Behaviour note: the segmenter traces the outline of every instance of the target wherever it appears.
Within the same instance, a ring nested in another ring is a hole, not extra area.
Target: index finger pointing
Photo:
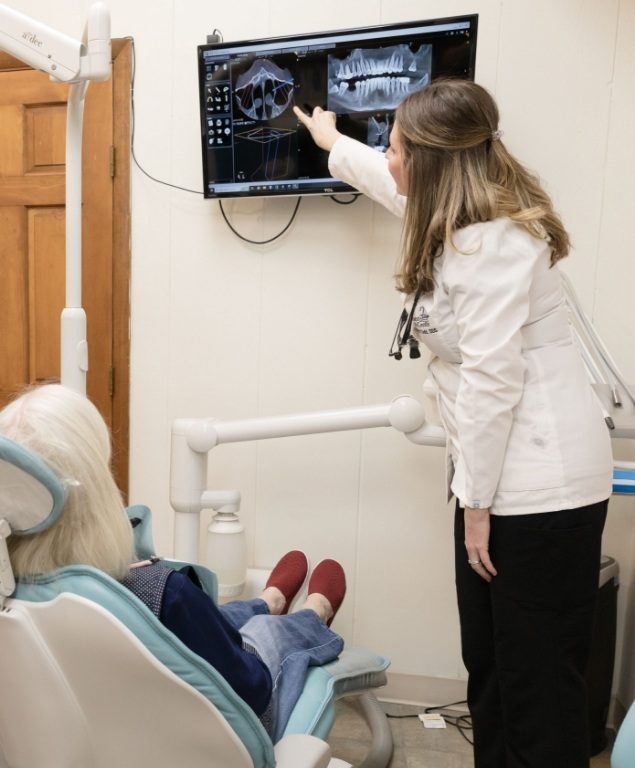
[[[302,124],[308,127],[311,118],[297,106],[293,106],[293,110],[295,114]]]

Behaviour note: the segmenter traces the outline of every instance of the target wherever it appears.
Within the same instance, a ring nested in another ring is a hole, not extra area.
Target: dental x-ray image
[[[432,48],[431,44],[423,45],[414,53],[407,43],[381,48],[355,48],[344,59],[333,55],[328,57],[328,109],[337,113],[379,110],[394,110],[407,95],[423,88],[430,82],[432,65]]]
[[[359,29],[199,46],[199,78],[205,197],[229,197],[270,195],[331,194],[352,189],[330,176],[327,153],[317,147],[292,110],[295,105],[309,113],[317,106],[336,112],[339,131],[385,154],[396,107],[409,94],[424,87],[439,76],[474,78],[478,16],[466,16]]]
[[[388,115],[384,116],[371,116],[368,120],[368,124],[367,145],[385,154],[389,146],[389,140],[392,123]]]
[[[294,87],[294,79],[288,69],[280,68],[269,58],[260,58],[255,60],[249,70],[238,77],[234,88],[237,104],[242,112],[250,118],[263,121],[275,118],[287,109],[291,103]]]
[[[250,162],[245,164],[249,171],[241,171],[240,178],[245,180],[249,172],[249,179],[253,181],[270,181],[287,178],[289,173],[292,151],[294,147],[293,140],[295,131],[271,128],[266,126],[236,134],[236,149],[245,156],[249,153]]]

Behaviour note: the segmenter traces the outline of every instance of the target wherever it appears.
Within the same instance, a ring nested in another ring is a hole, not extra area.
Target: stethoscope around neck
[[[411,308],[409,312],[404,308],[401,313],[392,341],[389,351],[389,356],[397,360],[401,360],[403,356],[402,349],[407,346],[409,349],[409,355],[410,359],[416,359],[421,357],[418,340],[412,335],[412,328],[415,309],[421,294],[421,289],[417,289]]]

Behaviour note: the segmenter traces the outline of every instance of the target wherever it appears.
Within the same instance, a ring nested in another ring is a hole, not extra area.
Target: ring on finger
[[[472,560],[468,559],[468,564],[473,565],[477,565],[481,564],[481,561],[479,560]]]

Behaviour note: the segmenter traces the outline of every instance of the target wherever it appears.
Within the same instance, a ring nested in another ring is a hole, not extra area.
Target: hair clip
[[[503,131],[499,129],[497,129],[491,132],[491,140],[494,141],[500,140],[503,135]]]

